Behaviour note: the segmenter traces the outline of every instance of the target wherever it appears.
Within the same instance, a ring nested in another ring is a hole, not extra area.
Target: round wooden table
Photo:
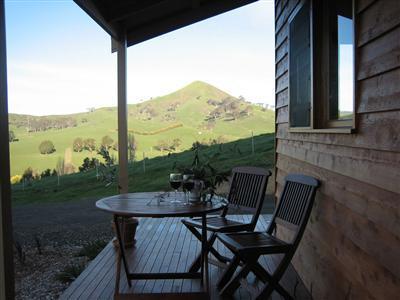
[[[165,192],[149,192],[147,193],[130,193],[117,195],[101,199],[96,202],[96,207],[102,210],[113,214],[117,238],[120,246],[117,267],[116,285],[115,294],[119,293],[120,270],[121,268],[120,263],[122,259],[128,283],[131,287],[131,280],[168,279],[186,279],[201,278],[207,294],[209,290],[208,268],[207,245],[207,214],[222,210],[226,205],[224,199],[220,198],[213,199],[212,202],[194,204],[178,203],[170,203],[176,197],[182,201],[184,200],[183,193]],[[189,272],[183,273],[134,273],[130,272],[125,252],[121,231],[123,227],[124,217],[149,217],[153,218],[176,217],[202,217],[202,246],[201,250],[202,264],[201,271],[193,273]]]

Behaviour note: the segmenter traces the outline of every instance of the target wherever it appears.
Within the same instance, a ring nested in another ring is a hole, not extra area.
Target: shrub
[[[93,260],[105,247],[107,244],[107,242],[102,240],[99,240],[91,242],[90,243],[86,245],[78,252],[77,256],[85,256],[89,258],[89,260]]]
[[[23,179],[27,181],[30,181],[34,179],[33,170],[31,167],[28,167],[24,172],[22,176]]]
[[[83,145],[84,149],[91,152],[96,150],[96,143],[95,139],[91,138],[88,138],[83,141]]]
[[[82,172],[89,171],[87,170],[94,169],[99,163],[98,159],[94,158],[93,158],[90,160],[87,156],[83,161],[82,165],[79,167],[79,171]]]
[[[44,170],[40,175],[41,178],[46,177],[50,177],[51,175],[51,169],[47,168],[49,169]]]
[[[15,184],[20,183],[23,177],[21,176],[23,175],[15,175],[13,176],[12,176],[10,180],[11,184]]]
[[[9,142],[12,142],[16,140],[16,136],[13,131],[9,131]]]
[[[101,145],[107,149],[109,149],[113,143],[115,141],[109,136],[107,135],[102,138],[102,140]]]
[[[83,138],[77,137],[79,138],[75,138],[73,142],[73,151],[76,152],[80,152],[82,151],[84,147],[84,143],[82,139]]]
[[[65,267],[63,271],[56,275],[56,279],[61,282],[65,283],[69,283],[73,281],[82,273],[86,266],[82,263],[78,264],[76,264]]]
[[[54,144],[49,140],[46,140],[42,142],[41,143],[39,146],[39,150],[41,154],[50,154],[56,151]]]

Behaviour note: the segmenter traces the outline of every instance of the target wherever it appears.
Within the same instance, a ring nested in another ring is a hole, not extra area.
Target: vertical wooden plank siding
[[[356,121],[356,134],[322,133],[289,133],[288,114],[288,45],[288,19],[300,1],[295,0],[276,1],[276,55],[276,196],[282,191],[284,177],[289,173],[298,172],[313,176],[321,180],[322,186],[318,193],[314,209],[304,237],[292,263],[315,299],[398,299],[400,292],[400,200],[400,2],[396,0],[356,0],[356,67],[357,92],[355,105]],[[288,236],[286,231],[277,230],[283,239]]]
[[[127,51],[126,36],[125,34],[121,41],[118,41],[118,64],[118,132],[118,144],[119,178],[119,193],[128,193],[128,147],[127,108]]]
[[[9,155],[9,144],[8,137],[9,133],[8,122],[7,79],[6,48],[5,15],[4,6],[4,1],[0,0],[0,142],[1,146],[0,157],[0,240],[0,299],[14,299],[14,293],[13,266],[12,235],[11,202],[10,176]]]

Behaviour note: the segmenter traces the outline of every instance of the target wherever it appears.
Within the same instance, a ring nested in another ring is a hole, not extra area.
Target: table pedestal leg
[[[202,245],[201,254],[202,260],[201,258],[202,263],[201,267],[202,277],[202,282],[204,287],[207,294],[209,293],[209,283],[208,264],[208,260],[207,231],[207,223],[206,214],[202,214]]]

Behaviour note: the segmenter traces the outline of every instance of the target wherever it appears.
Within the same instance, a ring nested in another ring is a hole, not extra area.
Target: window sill
[[[292,133],[308,133],[325,134],[329,133],[340,134],[350,134],[355,133],[355,129],[353,128],[333,128],[319,129],[299,128],[289,128],[289,132]]]

